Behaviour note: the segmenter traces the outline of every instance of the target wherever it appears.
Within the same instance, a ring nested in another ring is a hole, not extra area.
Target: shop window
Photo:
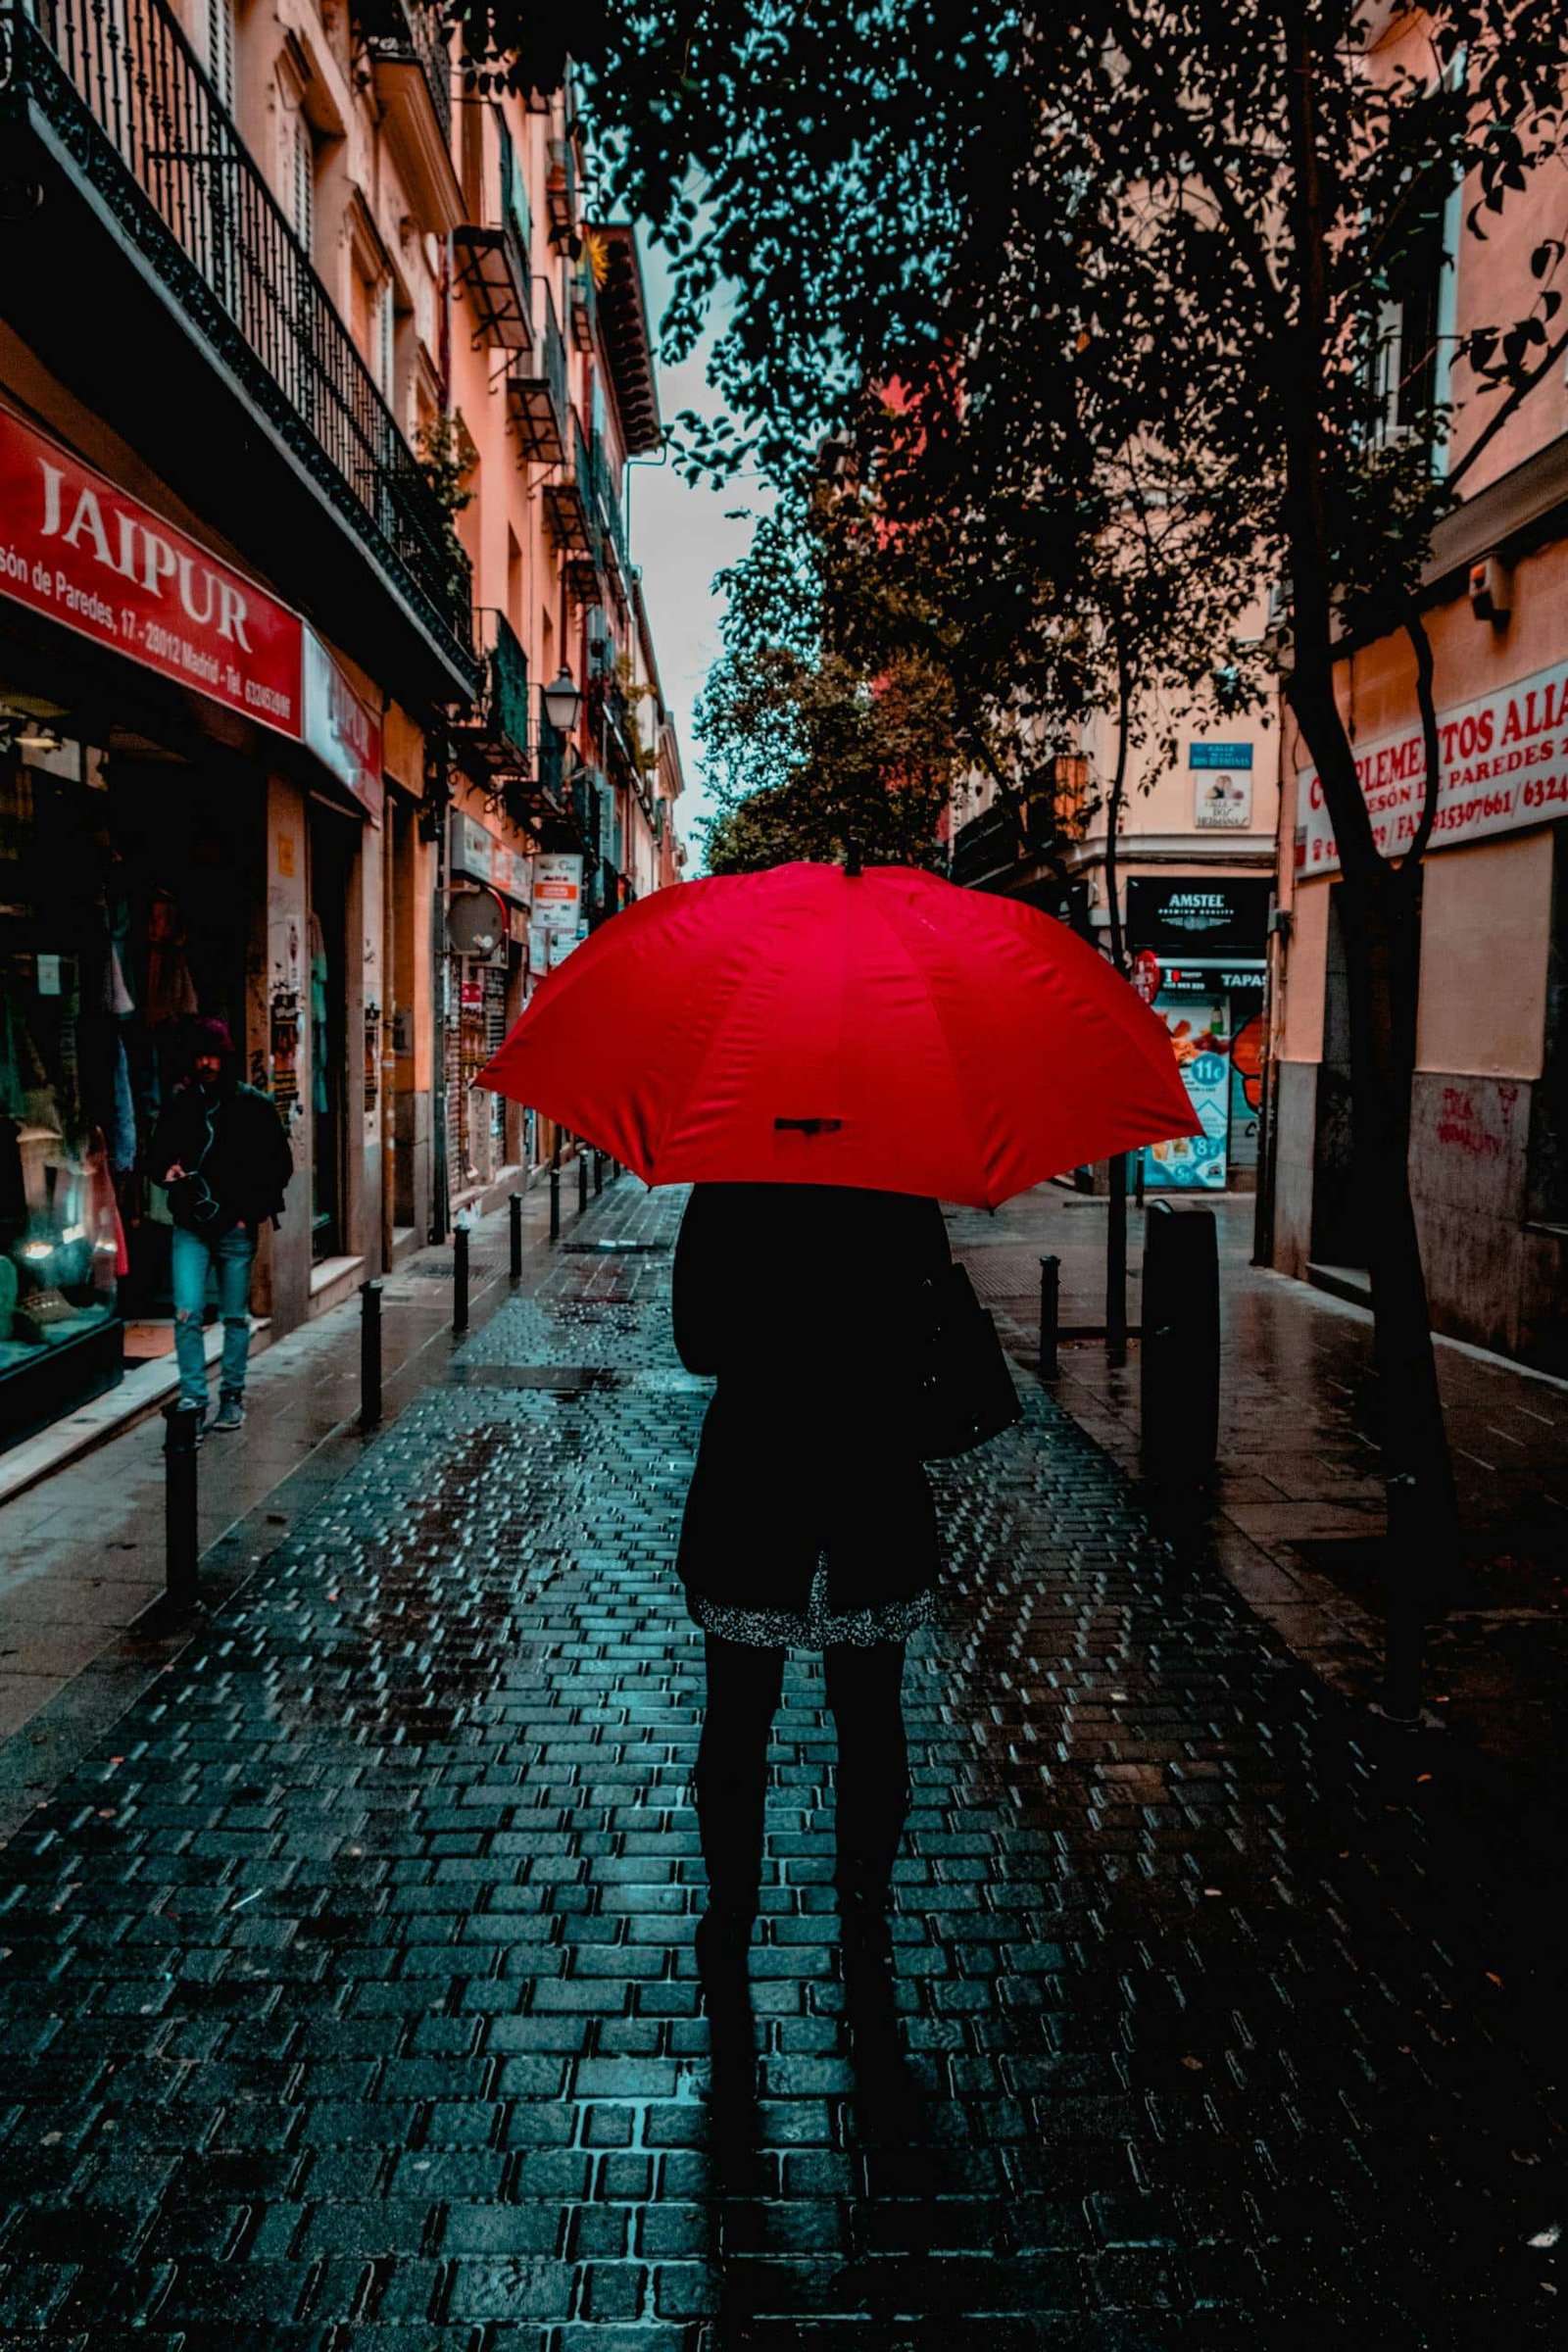
[[[36,758],[0,757],[0,1445],[51,1420],[119,1376],[122,1350],[159,1353],[168,1343],[169,1208],[147,1158],[153,1131],[188,1062],[191,1015],[217,1015],[239,1037],[247,929],[237,799],[216,772],[67,743]],[[164,1319],[127,1331],[123,1317]]]
[[[1532,1222],[1568,1227],[1568,1035],[1564,1028],[1568,1018],[1568,825],[1553,827],[1552,906],[1546,987],[1543,1071],[1532,1091],[1528,1176],[1528,1210]]]

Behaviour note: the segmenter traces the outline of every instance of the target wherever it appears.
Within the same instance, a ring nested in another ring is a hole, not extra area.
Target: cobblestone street
[[[832,1751],[818,1659],[793,1657],[775,1736],[763,1922],[751,1959],[762,2092],[755,2145],[712,2145],[692,1936],[704,1897],[688,1786],[702,1700],[702,1653],[670,1568],[707,1386],[680,1370],[668,1335],[669,1253],[681,1200],[618,1183],[296,1524],[264,1564],[0,1852],[0,2346],[425,2352],[711,2352],[732,2346],[1163,2352],[1165,2347],[1560,2343],[1560,1980],[1526,1855],[1450,1812],[1420,1740],[1402,1740],[1311,1678],[1211,1564],[1172,1555],[1139,1518],[1121,1470],[1028,1378],[1021,1426],[938,1476],[950,1556],[942,1619],[913,1642],[906,1687],[916,1798],[896,1880],[903,2076],[858,2071],[845,2032],[831,1886]]]

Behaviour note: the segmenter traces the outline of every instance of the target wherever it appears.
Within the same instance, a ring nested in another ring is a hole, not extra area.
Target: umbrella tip
[[[847,877],[859,877],[862,872],[862,862],[860,842],[853,836],[848,842],[846,848],[846,858],[844,870]]]

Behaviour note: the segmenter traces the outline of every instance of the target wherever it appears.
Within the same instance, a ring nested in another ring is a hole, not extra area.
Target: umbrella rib
[[[966,1109],[970,1107],[959,1059],[956,1054],[946,1021],[923,965],[913,952],[907,939],[875,893],[871,893],[871,901],[880,921],[906,956],[927,999],[956,1091]],[[976,1144],[976,1154],[988,1200],[991,1190],[991,1171],[982,1149]]]

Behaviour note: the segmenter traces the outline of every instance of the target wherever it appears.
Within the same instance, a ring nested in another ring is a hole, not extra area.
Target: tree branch
[[[1568,326],[1549,347],[1538,369],[1527,380],[1515,384],[1501,407],[1494,414],[1461,462],[1446,478],[1445,487],[1450,494],[1531,392],[1555,369],[1568,349]]]
[[[1232,174],[1209,151],[1200,124],[1182,100],[1180,80],[1141,38],[1125,0],[1107,0],[1104,19],[1112,27],[1116,44],[1142,76],[1147,87],[1200,167],[1200,174],[1235,242],[1237,253],[1253,284],[1265,313],[1265,325],[1284,339],[1291,326],[1289,303],[1269,265],[1267,253],[1254,222],[1237,195]]]
[[[1416,658],[1418,709],[1421,722],[1425,762],[1423,808],[1415,833],[1397,870],[1401,878],[1409,874],[1408,888],[1414,889],[1415,875],[1433,833],[1441,782],[1441,748],[1435,703],[1433,647],[1419,609],[1412,605],[1406,612],[1402,626]]]

